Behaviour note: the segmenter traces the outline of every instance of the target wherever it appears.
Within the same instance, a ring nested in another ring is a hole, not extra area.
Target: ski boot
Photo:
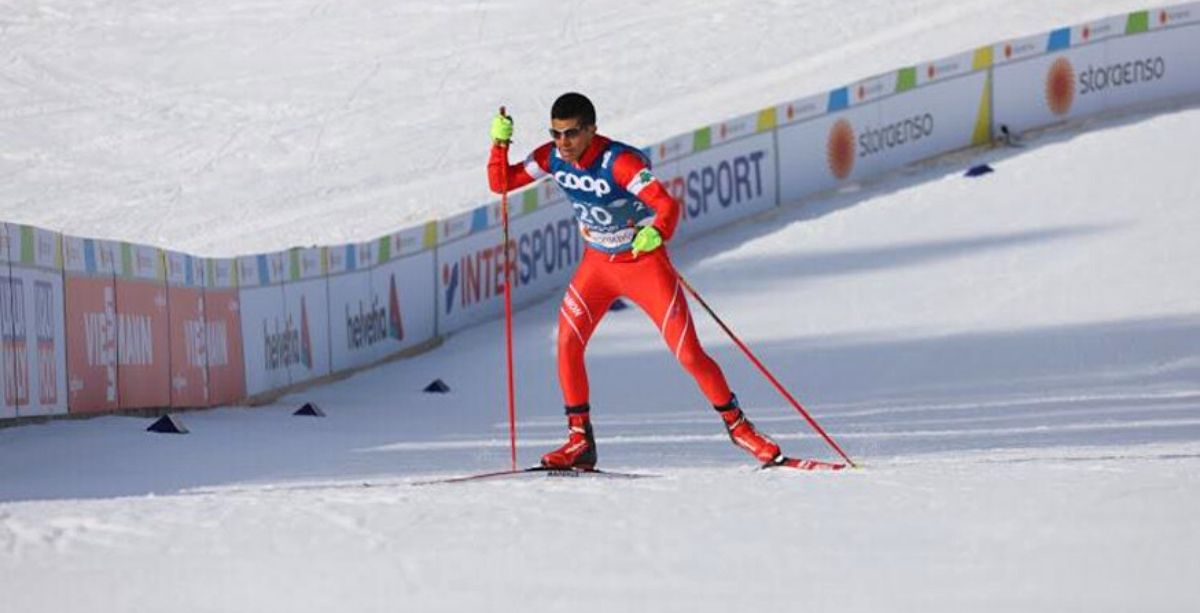
[[[727,405],[715,407],[722,419],[733,443],[749,452],[764,466],[775,465],[783,461],[784,457],[778,444],[765,435],[758,432],[752,422],[748,420],[738,405],[735,395]]]
[[[589,417],[588,405],[582,405],[582,411],[575,407],[568,407],[568,416],[569,436],[567,442],[557,449],[547,453],[541,458],[541,465],[546,468],[560,470],[593,470],[597,460],[597,455],[593,432]]]

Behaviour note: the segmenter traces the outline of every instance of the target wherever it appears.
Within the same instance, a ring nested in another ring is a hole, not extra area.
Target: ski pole
[[[513,471],[517,470],[515,393],[512,330],[512,306],[511,289],[512,275],[509,245],[510,241],[508,199],[508,141],[501,143],[504,153],[504,165],[501,176],[501,208],[503,232],[504,264],[504,296],[507,376],[508,410],[510,437],[511,467]],[[501,106],[499,112],[501,116],[506,117],[505,107]]]
[[[799,402],[782,385],[750,350],[721,319],[690,284],[680,274],[678,277],[680,282],[702,307],[708,313],[758,369],[807,421],[814,430],[821,435],[828,444],[853,468],[858,468],[855,463],[825,431]]]

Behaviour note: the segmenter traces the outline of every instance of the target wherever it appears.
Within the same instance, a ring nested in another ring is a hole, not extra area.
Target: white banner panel
[[[494,228],[439,246],[437,276],[438,332],[444,334],[496,316],[503,312],[504,271],[500,228]],[[553,205],[512,220],[510,230],[515,262],[513,300],[516,305],[529,303],[565,286],[582,254],[584,247],[571,206]]]
[[[253,395],[288,385],[288,363],[299,360],[300,336],[298,322],[287,319],[284,313],[284,296],[281,282],[284,276],[284,263],[281,253],[239,257],[236,261],[243,346],[246,394]]]
[[[1062,31],[1061,37],[1075,37],[1072,42],[1079,45],[1022,61],[1011,62],[995,68],[995,120],[997,125],[1007,125],[1012,132],[1017,133],[1113,109],[1200,92],[1200,26],[1192,25],[1169,27],[1131,35],[1112,35],[1112,30],[1121,28],[1124,19],[1109,19]],[[1082,43],[1086,33],[1088,39],[1101,41],[1088,44]]]
[[[245,380],[247,394],[253,395],[288,385],[288,366],[291,361],[299,362],[300,346],[299,322],[287,319],[284,315],[283,289],[280,285],[254,288],[242,288],[239,292],[239,301],[246,375]]]
[[[801,122],[818,117],[826,113],[828,109],[829,93],[823,93],[784,103],[775,107],[777,124],[781,126],[792,123]]]
[[[776,203],[775,161],[773,151],[773,135],[768,131],[715,147],[654,169],[655,174],[681,206],[682,210],[677,236],[694,235],[774,207]]]
[[[1178,25],[1200,23],[1200,2],[1189,2],[1151,11],[1148,24],[1151,29],[1174,27]]]
[[[389,317],[385,300],[381,304],[381,297],[372,295],[371,270],[350,270],[328,278],[330,301],[330,313],[331,319],[330,334],[332,369],[338,371],[371,363],[383,357],[382,340],[387,335],[386,331]]]
[[[18,416],[31,416],[61,414],[67,413],[66,364],[66,342],[63,281],[62,275],[59,271],[23,267],[13,264],[11,275],[11,287],[15,329],[14,340],[19,351],[15,352],[18,412]]]
[[[655,167],[664,162],[678,159],[685,156],[690,155],[693,151],[695,136],[691,133],[686,134],[677,135],[648,148],[650,158]]]
[[[8,224],[0,223],[0,344],[0,391],[4,392],[0,398],[0,419],[9,419],[17,417],[17,390],[14,354],[16,354],[12,286],[10,280]]]
[[[1106,109],[1115,109],[1155,99],[1166,99],[1179,96],[1200,93],[1200,24],[1152,31],[1148,33],[1111,39],[1104,42],[1106,60],[1103,65],[1086,65],[1078,67],[1082,95],[1093,95],[1095,91],[1104,95]]]
[[[739,139],[753,134],[758,133],[759,113],[753,113],[730,119],[710,127],[710,131],[712,143],[715,146]]]
[[[288,251],[289,265],[288,281],[295,281],[319,278],[325,275],[326,267],[326,248],[312,247],[310,248],[294,248]]]
[[[1073,26],[1071,30],[1071,40],[1078,46],[1099,42],[1105,39],[1124,36],[1128,19],[1127,15],[1120,15],[1105,18]]]
[[[994,117],[997,130],[1002,125],[1007,126],[1011,133],[1019,134],[1030,129],[1053,124],[1100,112],[1104,109],[1103,95],[1082,83],[1080,69],[1089,66],[1102,66],[1106,64],[1104,44],[1094,44],[1075,48],[1067,48],[1051,53],[999,65],[994,68]]]
[[[387,318],[386,335],[377,342],[384,357],[432,339],[435,334],[435,300],[431,299],[430,292],[435,292],[434,265],[434,255],[432,251],[426,251],[421,253],[386,262],[371,270],[371,285],[372,305],[377,301],[385,307]]]
[[[3,351],[6,355],[5,366],[13,376],[5,385],[5,404],[15,403],[17,416],[41,416],[67,413],[65,305],[62,266],[62,238],[56,233],[27,226],[7,225],[9,271],[7,312],[3,318],[4,330]]]
[[[986,72],[978,72],[929,85],[888,98],[882,102],[880,126],[866,126],[858,139],[863,155],[878,157],[879,171],[887,171],[938,155],[971,146],[977,125],[982,121],[986,127],[987,113],[980,114],[988,107],[985,100],[987,76]]]
[[[407,256],[398,257],[397,253],[405,253],[404,243],[423,238],[421,234],[409,233],[409,241],[400,241],[405,235],[398,233],[388,238],[352,246],[331,248],[329,252],[330,338],[333,370],[337,371],[366,365],[433,338],[435,308],[434,251],[416,249],[417,245],[410,245]],[[388,256],[388,260],[380,262],[382,255]]]
[[[791,203],[810,195],[836,187],[844,182],[859,179],[872,173],[865,163],[859,161],[856,126],[879,125],[880,104],[872,104],[811,120],[780,127],[778,131],[780,196],[783,203]]]
[[[287,369],[289,383],[295,384],[326,375],[330,373],[330,358],[328,294],[328,282],[324,277],[303,281],[286,283],[283,288],[284,302],[284,331],[290,334],[288,324],[290,323],[299,343],[293,346],[290,338],[282,345],[281,362]]]
[[[921,64],[915,67],[915,85],[924,86],[938,81],[968,74],[972,72],[976,53],[972,51],[962,53]]]
[[[986,72],[975,73],[930,84],[865,105],[814,120],[782,127],[779,131],[781,194],[783,202],[793,202],[809,195],[837,187],[845,182],[866,179],[917,161],[969,146],[980,123],[987,121]]]

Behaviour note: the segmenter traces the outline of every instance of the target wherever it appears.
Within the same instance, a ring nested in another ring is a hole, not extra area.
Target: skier
[[[559,311],[557,344],[559,377],[564,399],[569,431],[567,443],[541,457],[543,467],[559,469],[592,469],[598,460],[590,418],[589,391],[584,355],[588,340],[613,301],[620,296],[628,297],[653,319],[669,348],[718,412],[733,442],[767,465],[785,461],[778,444],[759,432],[743,413],[719,366],[705,353],[698,340],[679,278],[668,256],[665,243],[671,240],[680,216],[680,206],[651,172],[649,160],[636,148],[598,134],[594,106],[584,95],[572,92],[561,95],[551,107],[550,141],[533,150],[522,163],[508,165],[507,152],[513,131],[513,121],[501,111],[491,123],[493,145],[488,165],[489,187],[495,192],[520,188],[548,175],[554,178],[572,204],[587,248],[567,289]]]

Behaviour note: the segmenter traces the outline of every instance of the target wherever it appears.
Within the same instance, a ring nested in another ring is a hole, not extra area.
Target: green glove
[[[634,237],[632,253],[635,258],[641,253],[648,253],[660,247],[664,241],[660,233],[654,226],[645,226],[640,229]]]
[[[492,120],[490,132],[493,142],[498,143],[507,143],[511,141],[513,132],[513,122],[512,117],[504,115],[502,111],[496,115]]]

